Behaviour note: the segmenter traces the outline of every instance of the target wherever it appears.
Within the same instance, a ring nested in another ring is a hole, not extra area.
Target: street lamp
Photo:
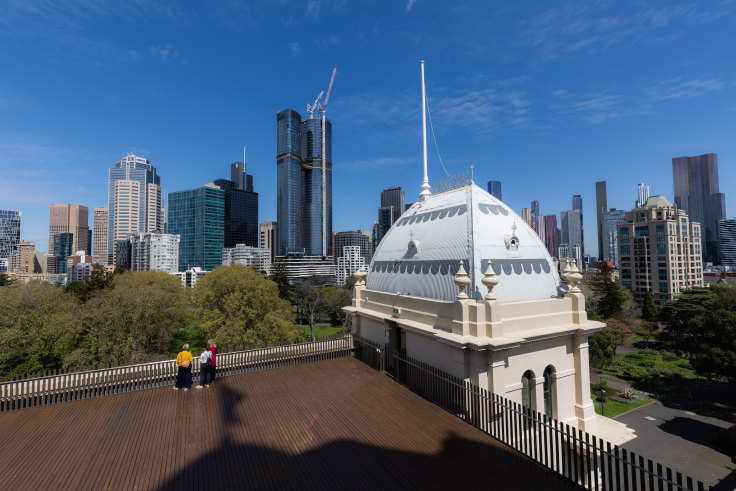
[[[601,389],[601,416],[604,416],[604,411],[605,393],[605,389]]]

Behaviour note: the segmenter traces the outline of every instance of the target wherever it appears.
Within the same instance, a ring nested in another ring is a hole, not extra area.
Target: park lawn
[[[635,352],[619,355],[614,358],[614,362],[601,371],[629,381],[638,386],[646,389],[672,392],[686,390],[706,379],[697,375],[694,369],[686,358],[679,357],[673,353],[662,350],[658,351],[652,350],[642,350]]]
[[[317,324],[319,325],[315,325],[315,336],[317,340],[330,337],[334,337],[342,334],[342,327],[334,327],[328,324],[324,325]],[[309,325],[303,326],[305,338],[308,340],[311,340],[311,331]]]
[[[595,410],[597,414],[612,418],[619,415],[653,402],[653,399],[645,399],[632,403],[624,403],[608,399],[604,404],[598,401],[594,401]]]

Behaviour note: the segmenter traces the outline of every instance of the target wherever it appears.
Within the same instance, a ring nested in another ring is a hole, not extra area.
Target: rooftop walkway
[[[1,455],[0,480],[7,489],[327,489],[342,488],[363,489],[578,489],[574,484],[546,469],[354,359],[342,358],[315,363],[216,379],[210,388],[178,391],[165,387],[0,414]]]

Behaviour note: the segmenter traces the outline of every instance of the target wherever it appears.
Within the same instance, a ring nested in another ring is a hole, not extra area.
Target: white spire
[[[424,75],[424,61],[420,61],[421,67],[422,95],[422,113],[423,145],[423,182],[421,188],[422,190],[419,199],[422,200],[427,196],[431,195],[430,186],[428,182],[427,161],[426,125],[426,97]]]

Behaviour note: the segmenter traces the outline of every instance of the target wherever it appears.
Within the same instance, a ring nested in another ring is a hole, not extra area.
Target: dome
[[[453,280],[462,259],[471,282],[466,290],[470,298],[481,300],[488,291],[481,281],[489,259],[500,283],[492,290],[500,303],[546,299],[557,296],[560,279],[554,262],[536,232],[505,204],[471,182],[467,185],[428,196],[412,205],[389,230],[374,253],[366,280],[367,289],[454,302],[459,291]]]

